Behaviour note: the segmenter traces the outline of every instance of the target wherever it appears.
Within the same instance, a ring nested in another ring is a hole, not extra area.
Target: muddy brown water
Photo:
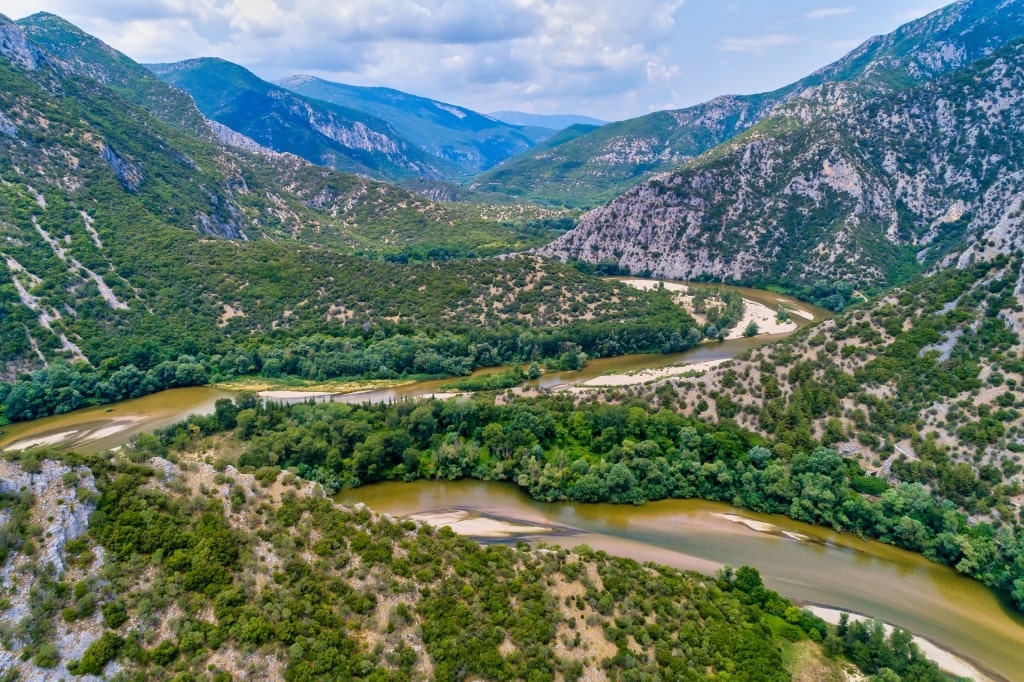
[[[768,585],[788,597],[805,602],[831,606],[876,617],[920,635],[978,666],[995,679],[1024,680],[1024,618],[996,593],[981,584],[911,552],[774,515],[763,515],[721,504],[699,500],[665,500],[638,507],[606,504],[543,503],[531,499],[512,484],[471,481],[440,482],[380,483],[339,493],[334,499],[344,504],[363,503],[375,511],[401,516],[456,509],[557,528],[554,534],[534,537],[549,543],[572,547],[582,543],[613,554],[711,574],[724,565],[756,565]],[[724,518],[728,515],[771,525],[771,530],[763,533]]]
[[[216,400],[235,395],[230,392],[210,387],[192,387],[171,389],[147,396],[110,405],[91,407],[60,415],[4,426],[0,438],[0,449],[53,445],[62,449],[74,449],[81,452],[98,452],[125,444],[136,434],[153,430],[181,421],[191,414],[208,414],[213,412]]]
[[[723,565],[756,565],[771,587],[794,599],[841,608],[877,617],[926,637],[1005,680],[1024,680],[1024,620],[1003,599],[979,583],[915,554],[780,517],[759,515],[725,505],[694,500],[661,501],[638,507],[598,504],[547,504],[534,501],[513,486],[490,482],[423,482],[378,484],[338,495],[342,503],[363,502],[376,511],[401,515],[455,508],[570,529],[567,534],[546,536],[545,541],[573,546],[582,543],[616,554],[711,573]],[[213,387],[172,389],[142,398],[3,427],[0,449],[35,442],[93,452],[123,445],[135,434],[172,424],[194,413],[212,413],[216,400],[233,394]],[[622,372],[731,357],[786,335],[774,335],[706,344],[672,355],[638,355],[592,360],[583,371],[546,374],[534,384],[545,387],[582,382],[609,372]],[[446,380],[415,383],[394,389],[334,397],[352,402],[385,401],[419,397],[440,391]],[[829,316],[829,312],[772,292],[732,287],[746,297],[774,307],[781,302],[812,313],[816,322]],[[758,532],[723,518],[726,513],[773,524],[772,533]],[[811,321],[792,314],[800,328]],[[489,368],[479,373],[501,371],[505,368]]]

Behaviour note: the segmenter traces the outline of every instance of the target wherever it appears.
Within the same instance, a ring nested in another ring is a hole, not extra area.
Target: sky
[[[41,10],[56,13],[140,62],[167,62],[202,56],[220,57],[244,66],[269,81],[301,73],[355,85],[388,87],[485,112],[512,110],[543,114],[577,113],[609,121],[700,103],[718,95],[763,92],[788,84],[840,57],[871,36],[884,33],[947,4],[947,0],[555,0],[147,0],[0,0],[0,12],[16,19]]]

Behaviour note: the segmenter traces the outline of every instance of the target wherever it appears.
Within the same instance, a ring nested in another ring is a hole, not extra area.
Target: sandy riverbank
[[[652,290],[662,286],[667,290],[685,293],[689,291],[688,286],[683,284],[656,280],[634,279],[625,279],[621,282],[635,288],[642,290]]]
[[[257,393],[258,397],[275,400],[312,399],[327,397],[338,394],[334,392],[320,391],[285,390],[264,390]]]
[[[694,363],[642,370],[630,373],[604,375],[582,382],[580,386],[601,387],[618,387],[642,384],[653,381],[686,374],[693,372],[702,372],[726,362],[725,358]]]
[[[744,297],[744,315],[725,338],[730,339],[741,339],[751,322],[757,325],[758,334],[780,334],[792,332],[797,328],[797,324],[791,320],[781,321],[777,319],[777,311],[760,302]],[[641,290],[651,290],[662,287],[667,290],[685,295],[675,298],[690,314],[694,315],[692,297],[688,295],[689,287],[684,284],[655,280],[633,279],[623,279],[623,283]],[[786,311],[813,320],[814,316],[810,313],[787,304]],[[781,303],[784,299],[778,299]]]
[[[949,651],[922,637],[914,635],[913,639],[925,656],[937,663],[942,670],[957,677],[967,678],[979,682],[994,682],[993,678],[986,675],[974,665]],[[862,615],[837,609],[808,604],[807,609],[830,624],[838,624],[842,613],[848,613],[851,621],[867,621],[872,619]],[[891,633],[894,627],[887,623],[883,623],[886,633]]]
[[[141,415],[122,416],[92,424],[86,428],[65,429],[17,440],[3,447],[4,450],[20,451],[38,447],[44,447],[74,445],[79,446],[112,436],[132,427],[145,418],[142,414]]]
[[[553,529],[545,526],[533,526],[513,521],[475,515],[469,511],[454,509],[411,514],[408,518],[440,527],[448,526],[455,532],[461,535],[482,538],[505,538],[514,536],[544,534],[551,533]]]
[[[725,338],[729,340],[743,338],[748,325],[752,323],[756,324],[758,334],[782,334],[797,330],[797,324],[791,320],[781,321],[777,320],[777,312],[763,304],[744,297],[744,313],[738,323],[733,327]]]
[[[815,317],[812,313],[797,307],[791,306],[785,299],[779,298],[777,299],[785,310],[790,314],[794,314],[805,319],[813,321]]]

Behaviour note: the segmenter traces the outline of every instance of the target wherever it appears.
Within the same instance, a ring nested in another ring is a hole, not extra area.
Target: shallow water
[[[542,525],[571,528],[573,532],[533,537],[549,543],[571,547],[581,543],[619,555],[713,574],[723,564],[756,566],[769,586],[790,598],[870,615],[914,632],[974,663],[997,679],[1020,680],[1024,675],[1024,618],[996,593],[971,579],[910,552],[776,516],[758,514],[726,505],[698,500],[666,500],[637,507],[606,504],[545,503],[534,501],[510,484],[469,481],[445,482],[420,481],[411,483],[381,483],[339,493],[335,499],[345,504],[364,503],[373,510],[400,516],[455,508]],[[771,524],[772,532],[759,532],[723,517],[736,514],[750,521]]]
[[[110,405],[91,407],[60,415],[5,426],[0,437],[0,449],[13,448],[22,450],[34,444],[38,446],[53,445],[62,449],[74,449],[81,452],[98,452],[122,445],[136,434],[153,430],[181,421],[191,414],[208,414],[213,412],[216,400],[233,396],[230,392],[210,387],[192,387],[171,389],[140,398]]]

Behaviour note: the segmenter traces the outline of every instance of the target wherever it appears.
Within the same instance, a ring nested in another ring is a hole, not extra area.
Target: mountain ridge
[[[680,169],[640,185],[604,207],[586,214],[576,228],[540,251],[563,260],[608,261],[630,271],[686,279],[706,277],[804,288],[820,281],[847,281],[859,286],[883,286],[939,260],[984,252],[983,243],[998,237],[997,251],[1008,252],[1020,247],[1022,234],[1014,219],[1022,186],[1017,149],[1021,124],[1016,106],[1024,97],[1024,50],[1019,40],[970,67],[918,87],[839,111],[794,130],[757,135],[757,129]]]
[[[519,152],[532,147],[537,141],[550,133],[508,124],[466,108],[384,87],[362,87],[333,82],[310,76],[300,75],[278,80],[277,84],[305,96],[366,112],[387,122],[413,143],[457,169],[451,179],[459,179],[472,176]]]
[[[541,161],[527,152],[474,179],[471,185],[495,192],[508,187],[514,195],[554,204],[590,208],[608,201],[654,174],[668,171],[749,129],[781,105],[802,98],[814,101],[819,87],[843,82],[842,98],[820,98],[813,109],[818,115],[867,97],[888,93],[920,83],[981,58],[1009,40],[1024,35],[1024,10],[1013,0],[961,0],[904,25],[889,34],[871,38],[845,56],[802,79],[773,91],[748,95],[724,95],[698,105],[613,123],[562,146]],[[550,167],[540,180],[534,180],[538,164]],[[992,32],[991,25],[998,25],[1001,30]]]
[[[171,64],[151,64],[146,66],[161,79],[188,92],[205,115],[266,147],[279,152],[289,152],[317,164],[382,180],[398,180],[409,177],[441,178],[444,174],[437,163],[396,131],[387,122],[360,111],[304,97],[264,81],[243,67],[219,58],[195,58]]]

